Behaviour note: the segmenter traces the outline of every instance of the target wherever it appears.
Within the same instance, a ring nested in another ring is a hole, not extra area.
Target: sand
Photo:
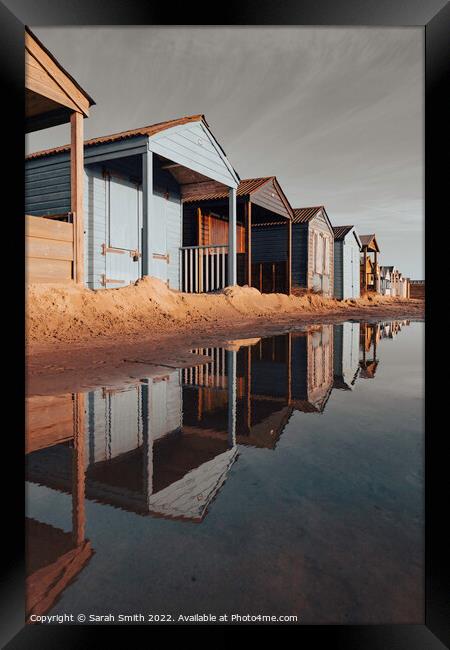
[[[366,320],[420,319],[424,317],[424,301],[408,300],[378,296],[372,296],[350,301],[339,301],[312,294],[300,296],[287,296],[283,294],[262,294],[256,289],[247,287],[229,287],[215,294],[185,294],[171,290],[159,279],[145,278],[125,288],[94,291],[76,286],[28,285],[27,290],[26,316],[27,370],[27,393],[84,390],[100,385],[110,385],[153,374],[155,370],[193,364],[189,351],[195,348],[216,345],[234,346],[243,344],[244,340],[323,322],[337,322],[351,319]]]

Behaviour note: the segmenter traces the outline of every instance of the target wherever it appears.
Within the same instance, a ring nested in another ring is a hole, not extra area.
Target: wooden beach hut
[[[198,183],[212,182],[223,190],[228,207],[227,220],[228,243],[218,251],[215,282],[219,288],[237,283],[237,245],[236,194],[239,178],[210,129],[203,115],[194,115],[87,140],[84,144],[85,227],[84,248],[85,284],[93,289],[125,286],[144,276],[152,276],[160,279],[176,290],[181,288],[182,268],[180,264],[182,253],[182,201]],[[28,213],[43,217],[52,212],[70,212],[70,145],[29,154],[26,160],[26,208]],[[192,272],[199,263],[199,254],[192,253]]]
[[[360,255],[361,243],[354,226],[333,226],[334,240],[334,297],[340,299],[355,299],[360,297]]]
[[[275,292],[291,293],[291,223],[293,215],[292,209],[276,177],[271,176],[241,180],[237,189],[237,270],[238,284],[253,286],[266,293]],[[228,247],[229,202],[223,186],[211,182],[194,184],[186,190],[183,200],[183,290],[188,291],[210,291],[221,287],[216,278],[220,263],[217,256],[222,247]],[[200,263],[191,264],[193,255],[199,255]]]
[[[321,293],[327,296],[332,296],[334,291],[334,235],[333,228],[324,206],[311,207],[294,209],[294,215],[292,225],[292,283],[294,287]]]
[[[374,292],[379,292],[380,288],[380,268],[378,262],[378,256],[380,251],[375,234],[370,234],[368,235],[360,235],[361,247],[360,283],[361,293]]]
[[[95,102],[32,32],[29,28],[25,28],[25,131],[29,133],[59,125],[70,123],[70,144],[67,148],[66,167],[62,178],[58,168],[52,168],[52,173],[34,177],[34,183],[28,184],[29,196],[25,206],[26,236],[26,269],[28,282],[65,282],[73,280],[81,284],[84,279],[84,224],[83,185],[83,119],[89,116],[90,108]],[[44,210],[35,210],[37,206],[32,196],[31,187],[38,179],[52,185],[52,192]],[[61,190],[61,181],[65,192],[64,210],[59,208],[59,194]],[[29,215],[45,214],[45,218],[38,220]]]

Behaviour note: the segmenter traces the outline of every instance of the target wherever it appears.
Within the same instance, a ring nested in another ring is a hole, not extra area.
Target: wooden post
[[[367,289],[367,251],[366,247],[364,247],[363,256],[363,288],[365,292]]]
[[[204,244],[204,242],[202,236],[202,212],[200,207],[198,207],[197,210],[197,220],[198,244],[196,245],[200,246]]]
[[[72,474],[72,533],[74,543],[78,546],[84,541],[85,535],[85,508],[84,504],[85,498],[85,396],[82,392],[74,395],[74,440]]]
[[[287,257],[288,255],[287,264],[287,279],[286,284],[287,294],[291,296],[292,288],[292,222],[289,218],[288,225],[288,244]]]
[[[249,200],[245,203],[246,219],[246,250],[247,270],[246,277],[248,286],[252,287],[252,222],[251,205],[251,201]]]
[[[375,250],[374,255],[374,288],[377,293],[379,291],[378,286],[378,280],[377,261],[377,253]]]
[[[143,168],[143,221],[142,264],[142,276],[151,275],[152,269],[152,248],[150,230],[150,226],[152,213],[153,195],[153,152],[147,150],[142,156]]]
[[[228,286],[234,286],[237,284],[237,225],[236,202],[236,188],[229,188],[229,223],[228,246]]]
[[[70,119],[71,137],[70,159],[71,171],[71,210],[73,214],[74,226],[74,279],[77,284],[82,284],[84,281],[84,219],[83,206],[84,150],[83,125],[83,114],[75,111],[71,115]]]

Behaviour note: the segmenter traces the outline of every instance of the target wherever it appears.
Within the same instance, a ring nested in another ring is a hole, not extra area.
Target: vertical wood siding
[[[293,224],[292,229],[292,285],[298,287],[307,287],[307,273],[309,252],[308,245],[308,224]]]
[[[252,228],[252,263],[287,261],[288,255],[288,225],[281,224],[278,226],[269,226],[265,227],[259,226]]]
[[[335,241],[334,244],[334,296],[338,299],[343,299],[343,241]]]
[[[106,273],[106,256],[102,254],[102,245],[107,242],[107,187],[106,180],[103,174],[101,164],[85,167],[84,197],[85,213],[85,281],[88,287],[92,289],[103,288],[102,278]]]

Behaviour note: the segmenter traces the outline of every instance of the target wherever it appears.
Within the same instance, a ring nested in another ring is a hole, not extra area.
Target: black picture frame
[[[12,389],[8,391],[8,421],[15,423],[4,428],[4,479],[6,464],[10,469],[3,492],[2,578],[0,584],[1,621],[0,625],[2,648],[62,648],[89,647],[93,640],[104,643],[106,634],[112,632],[117,643],[130,642],[130,631],[146,631],[146,626],[114,628],[103,626],[24,626],[24,492],[23,457],[24,336],[23,272],[24,155],[24,26],[77,25],[209,25],[213,24],[238,25],[421,26],[425,28],[425,161],[427,306],[426,317],[429,323],[440,285],[431,281],[432,277],[445,277],[442,264],[446,249],[437,249],[436,225],[447,207],[444,197],[448,184],[448,164],[444,165],[446,144],[448,140],[448,109],[444,99],[449,69],[448,42],[450,31],[450,5],[443,0],[378,0],[286,0],[279,2],[264,0],[232,0],[223,4],[215,18],[199,4],[146,2],[137,0],[111,0],[101,3],[94,0],[5,0],[0,6],[0,53],[2,80],[2,140],[7,163],[4,167],[3,215],[9,229],[4,241],[7,268],[14,269],[14,283],[7,283],[8,300],[17,322],[4,324],[14,330]],[[426,337],[426,433],[425,455],[426,475],[426,606],[424,625],[368,626],[295,626],[298,642],[329,644],[333,648],[359,649],[436,649],[450,646],[449,536],[445,529],[448,509],[448,478],[446,472],[446,425],[434,426],[446,400],[432,384],[432,359],[438,358],[437,342],[431,338],[428,325]]]

